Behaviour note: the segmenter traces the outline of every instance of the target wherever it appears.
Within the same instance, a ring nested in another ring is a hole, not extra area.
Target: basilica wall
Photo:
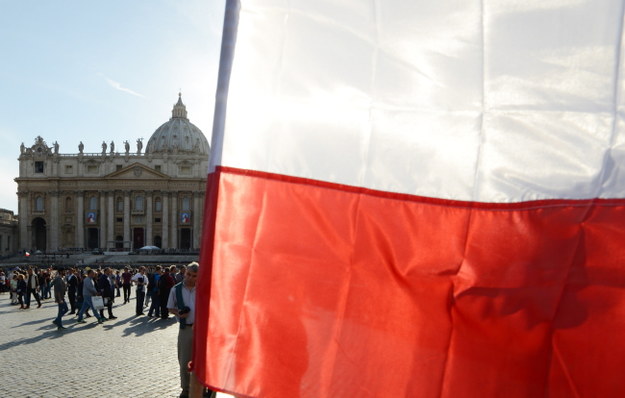
[[[10,256],[16,253],[18,249],[18,244],[17,233],[18,223],[17,218],[12,211],[4,209],[0,209],[0,257],[5,257]]]
[[[163,249],[199,249],[201,237],[207,172],[210,148],[202,132],[188,121],[180,96],[170,120],[157,129],[148,142],[144,154],[142,140],[137,140],[132,152],[128,140],[116,148],[114,142],[103,142],[101,152],[87,154],[81,141],[75,153],[61,153],[58,143],[49,144],[41,137],[37,137],[33,145],[28,147],[23,144],[20,149],[18,187],[18,206],[19,244],[21,249],[50,251],[71,249],[134,250],[144,246],[156,246]]]

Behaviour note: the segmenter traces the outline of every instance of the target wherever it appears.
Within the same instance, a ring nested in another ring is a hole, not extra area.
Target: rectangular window
[[[182,210],[185,211],[189,211],[190,209],[190,198],[186,197],[185,196],[182,200]]]
[[[73,172],[73,165],[65,165],[65,173],[68,174],[72,174]]]
[[[123,167],[123,165],[116,165],[116,171],[118,171],[122,169]]]
[[[135,211],[141,211],[145,210],[143,208],[144,200],[143,196],[139,196],[135,197]]]
[[[117,219],[116,217],[116,222],[120,223],[123,222],[123,218],[119,217]]]
[[[93,174],[94,174],[98,172],[98,166],[96,165],[87,165],[87,172]]]
[[[35,173],[43,173],[44,171],[44,162],[42,161],[35,161],[35,165],[34,163],[35,169]]]
[[[191,174],[191,167],[187,166],[181,166],[180,169],[180,174],[184,175],[188,175]]]
[[[154,222],[156,223],[160,223],[161,222],[161,218],[157,217],[158,218],[155,218]]]
[[[159,172],[161,172],[161,165],[155,165],[155,170]]]

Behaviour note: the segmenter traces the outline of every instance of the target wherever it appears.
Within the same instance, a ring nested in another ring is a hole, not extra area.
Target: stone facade
[[[0,209],[0,257],[10,256],[16,253],[18,249],[18,220],[12,211],[4,209]]]
[[[128,140],[118,147],[123,152],[117,152],[114,143],[102,142],[102,152],[85,154],[82,142],[78,145],[78,153],[60,154],[57,142],[50,146],[39,136],[31,147],[21,146],[19,161],[19,177],[15,179],[18,185],[19,243],[21,249],[49,251],[68,249],[132,250],[148,245],[166,249],[199,249],[203,216],[205,192],[210,148],[203,134],[186,119],[186,108],[179,97],[170,120],[159,127],[150,139],[144,154],[142,140],[136,140],[136,151],[131,152]]]

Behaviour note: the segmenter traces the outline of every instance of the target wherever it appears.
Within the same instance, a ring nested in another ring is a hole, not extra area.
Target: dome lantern
[[[188,120],[187,118],[187,114],[186,107],[183,103],[181,99],[181,93],[179,93],[179,97],[178,101],[174,106],[172,112],[172,118],[182,118]]]

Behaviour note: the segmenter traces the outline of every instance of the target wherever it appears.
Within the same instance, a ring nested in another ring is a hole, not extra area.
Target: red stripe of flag
[[[209,196],[200,272],[194,358],[199,380],[218,389],[252,397],[514,397],[625,396],[620,374],[625,364],[625,345],[622,338],[625,322],[625,200],[551,201],[491,205],[407,197],[277,175],[220,168],[209,176]]]

